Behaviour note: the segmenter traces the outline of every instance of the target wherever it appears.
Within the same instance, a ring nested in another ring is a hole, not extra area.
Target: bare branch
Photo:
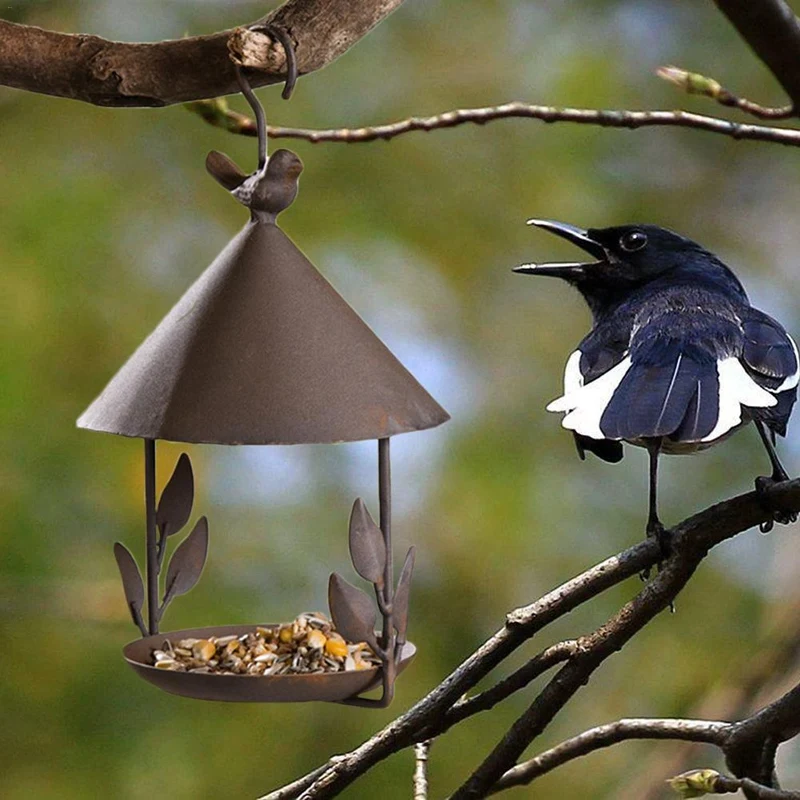
[[[605,561],[564,584],[529,606],[519,609],[508,616],[506,625],[468,658],[426,697],[355,750],[329,761],[324,770],[292,784],[303,787],[290,795],[282,789],[265,796],[265,800],[285,800],[303,795],[304,799],[333,797],[384,758],[423,739],[439,717],[455,704],[458,699],[523,642],[543,627],[611,586],[653,564],[659,557],[658,545],[651,540],[642,542]],[[537,709],[532,716],[533,736],[541,723],[546,723],[588,678],[592,671],[672,600],[713,546],[772,517],[754,491],[716,505],[684,521],[673,530],[673,551],[662,572],[610,621],[592,634],[579,640],[580,648],[540,694]],[[768,491],[769,501],[775,509],[782,511],[800,510],[800,478],[772,486]],[[485,793],[517,759],[520,749],[511,760],[501,759],[482,789]]]
[[[570,761],[602,748],[633,739],[657,739],[684,740],[722,745],[730,724],[725,722],[678,719],[663,719],[645,718],[641,719],[624,719],[590,729],[547,750],[535,757],[508,770],[493,787],[491,794],[516,786],[525,785],[544,774]]]
[[[796,108],[800,107],[800,22],[788,4],[782,0],[714,0],[715,4],[735,27],[739,33],[769,69],[784,89]]]
[[[619,650],[658,613],[670,605],[712,547],[726,538],[752,526],[751,520],[764,513],[758,495],[754,492],[716,505],[680,524],[673,530],[671,540],[672,552],[659,573],[639,594],[596,631],[580,640],[581,648],[550,681],[471,776],[452,796],[453,800],[465,800],[486,797],[494,785],[508,769],[512,768],[525,749],[545,728],[605,660]],[[800,491],[800,480],[780,484],[784,489],[793,485]]]
[[[578,651],[579,643],[574,640],[566,640],[550,647],[538,654],[513,673],[493,687],[473,697],[461,700],[445,713],[435,729],[435,735],[439,735],[453,725],[462,720],[477,713],[491,709],[498,703],[526,686],[533,680],[554,666],[567,660]]]
[[[800,733],[800,684],[751,717],[735,725],[724,749],[728,765],[736,775],[752,777],[759,782],[769,785],[773,782],[775,753],[778,745]]]
[[[678,86],[690,94],[697,94],[712,98],[722,105],[728,107],[733,107],[762,119],[779,120],[794,116],[794,106],[791,104],[779,107],[767,107],[736,95],[714,79],[673,66],[662,66],[655,71],[657,76]]]
[[[357,128],[313,129],[282,127],[268,127],[269,137],[300,139],[314,143],[325,142],[352,143],[388,140],[413,131],[431,131],[470,123],[481,125],[500,119],[519,118],[536,119],[547,123],[564,122],[613,128],[676,127],[697,129],[741,140],[763,141],[792,146],[800,146],[800,129],[771,127],[762,125],[745,124],[685,111],[647,110],[643,111],[567,108],[512,102],[496,106],[453,110],[429,117],[414,117],[392,123]],[[228,110],[226,106],[213,100],[192,104],[192,109],[210,123],[242,135],[255,136],[255,125],[248,117]]]
[[[250,80],[254,87],[280,82],[284,79],[285,54],[281,45],[266,34],[239,28],[210,35],[151,43],[112,42],[93,35],[60,33],[0,20],[0,85],[79,100],[103,106],[161,106],[240,92],[231,59],[256,70]],[[357,4],[348,0],[289,0],[262,20],[287,31],[294,41],[300,75],[323,68],[347,50],[401,4],[403,0],[363,0]]]
[[[429,751],[433,740],[427,740],[419,743],[414,746],[415,763],[415,769],[413,779],[413,800],[428,800],[428,767]]]

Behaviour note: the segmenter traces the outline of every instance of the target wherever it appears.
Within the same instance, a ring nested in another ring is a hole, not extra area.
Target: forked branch
[[[518,757],[600,665],[659,612],[668,607],[708,553],[717,544],[772,517],[754,491],[715,505],[673,528],[673,548],[660,573],[607,622],[588,635],[555,646],[554,654],[546,657],[547,649],[533,659],[537,664],[530,673],[540,675],[540,668],[564,664],[555,677],[542,689],[528,710],[453,797],[486,797],[515,764]],[[358,748],[333,760],[290,785],[265,796],[269,800],[287,800],[301,796],[305,799],[334,797],[377,763],[396,752],[431,737],[452,724],[494,705],[477,700],[497,691],[505,697],[509,692],[490,689],[473,699],[459,702],[462,695],[532,636],[579,605],[658,561],[659,549],[654,541],[644,541],[586,571],[529,605],[509,614],[506,625],[470,656],[432,692]],[[769,502],[781,511],[800,510],[800,479],[776,485],[769,490]],[[788,700],[782,700],[771,718],[784,734],[790,733]],[[748,751],[763,750],[763,739],[754,735],[748,746]],[[527,682],[519,679],[517,689]]]

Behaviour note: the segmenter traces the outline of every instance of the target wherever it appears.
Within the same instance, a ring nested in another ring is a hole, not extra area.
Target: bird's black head
[[[568,224],[549,220],[531,219],[528,223],[549,231],[577,245],[597,259],[591,262],[524,264],[514,269],[519,273],[560,277],[578,288],[595,314],[623,299],[636,288],[665,277],[697,283],[711,283],[743,296],[744,292],[738,280],[717,257],[693,241],[666,229],[650,224],[616,226],[607,228],[584,230]]]

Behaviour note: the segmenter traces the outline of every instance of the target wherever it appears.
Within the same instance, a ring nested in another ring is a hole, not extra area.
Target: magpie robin
[[[664,551],[669,547],[657,512],[656,486],[659,453],[689,454],[715,445],[752,420],[768,453],[773,471],[771,478],[757,478],[756,489],[761,493],[773,482],[789,479],[775,452],[775,434],[784,435],[796,396],[800,370],[797,346],[779,323],[751,305],[739,280],[715,255],[685,237],[653,225],[632,225],[585,230],[557,221],[532,219],[530,223],[576,244],[596,259],[593,263],[521,264],[514,272],[560,277],[579,290],[591,310],[594,325],[566,362],[563,395],[546,406],[549,411],[566,413],[561,425],[572,431],[581,460],[587,451],[612,464],[623,458],[622,441],[648,449],[650,472],[648,535],[657,536]],[[773,511],[775,522],[795,522],[796,516]],[[771,520],[761,530],[772,528]]]

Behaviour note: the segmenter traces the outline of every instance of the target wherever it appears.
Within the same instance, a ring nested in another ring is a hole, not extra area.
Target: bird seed
[[[291,623],[268,627],[257,626],[254,631],[243,634],[201,639],[186,638],[175,642],[165,639],[161,648],[153,650],[153,664],[158,669],[191,673],[256,676],[312,674],[357,671],[381,666],[381,660],[365,642],[349,643],[336,631],[331,620],[320,612],[307,612],[301,614]]]

